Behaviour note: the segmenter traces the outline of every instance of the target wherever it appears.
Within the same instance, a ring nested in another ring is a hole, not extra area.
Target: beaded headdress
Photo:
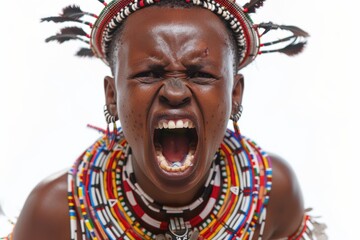
[[[265,0],[251,0],[241,7],[233,0],[172,0],[175,1],[180,1],[207,9],[222,18],[228,25],[231,30],[236,41],[239,61],[239,69],[244,67],[255,59],[260,53],[280,52],[290,56],[301,52],[306,43],[305,39],[310,35],[296,26],[280,25],[274,24],[270,22],[266,23],[254,24],[250,18],[249,14],[255,13],[256,9],[262,6]],[[163,0],[113,0],[107,3],[103,0],[97,0],[105,6],[99,15],[82,11],[79,6],[72,5],[64,8],[62,13],[58,16],[54,17],[41,18],[42,21],[65,22],[77,22],[90,26],[90,33],[79,27],[65,27],[57,34],[46,39],[46,42],[55,40],[61,43],[70,40],[79,40],[88,44],[88,47],[81,48],[77,53],[78,56],[98,57],[108,65],[109,47],[115,32],[129,15],[145,7],[157,4]],[[262,43],[260,38],[270,31],[277,29],[286,30],[290,32],[289,36],[273,41]],[[96,21],[92,22],[82,20],[85,15],[93,17]],[[286,43],[277,48],[266,48],[279,43]]]

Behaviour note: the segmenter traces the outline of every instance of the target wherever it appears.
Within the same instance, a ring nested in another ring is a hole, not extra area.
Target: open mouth
[[[197,133],[193,121],[186,119],[181,120],[160,120],[155,129],[154,136],[154,144],[158,163],[161,169],[167,172],[183,172],[187,169],[193,165],[194,155],[196,150],[198,139]]]

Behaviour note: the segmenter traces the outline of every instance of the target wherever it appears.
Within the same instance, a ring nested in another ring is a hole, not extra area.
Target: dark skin
[[[205,9],[193,9],[161,8],[161,15],[158,8],[148,8],[134,13],[128,18],[116,53],[117,59],[114,64],[114,77],[105,77],[105,89],[106,101],[112,114],[117,115],[121,121],[125,136],[133,150],[133,162],[135,175],[139,184],[147,194],[163,204],[176,206],[186,204],[196,198],[207,177],[213,156],[222,140],[234,103],[241,104],[244,84],[242,75],[236,73],[232,48],[224,25],[216,15]],[[40,183],[33,191],[27,200],[14,230],[14,240],[31,239],[43,240],[54,239],[69,239],[70,234],[67,197],[67,185],[66,172]],[[303,204],[300,189],[294,174],[286,164],[279,157],[271,155],[273,167],[273,184],[268,207],[267,218],[263,239],[275,239],[288,236],[297,230],[303,217]],[[160,168],[156,160],[153,139],[155,123],[164,120],[191,119],[195,126],[198,137],[193,166],[182,172],[172,173]],[[257,239],[258,228],[254,239]],[[209,21],[200,21],[205,18]]]
[[[186,12],[188,21],[184,22],[184,16],[176,10],[163,11],[162,17],[155,17],[159,9],[151,8],[134,13],[135,18],[129,18],[122,34],[121,42],[118,52],[119,61],[114,65],[114,78],[106,78],[105,86],[108,104],[116,103],[116,110],[119,114],[125,136],[133,150],[134,160],[134,170],[138,183],[145,189],[153,189],[148,194],[157,201],[169,205],[183,205],[191,202],[206,179],[214,155],[223,138],[231,112],[231,101],[241,101],[242,91],[242,77],[234,74],[235,70],[231,67],[234,57],[229,45],[229,39],[224,38],[227,34],[222,22],[216,18],[213,22],[194,24],[198,19],[196,15],[190,12],[197,11],[208,13],[197,9],[181,9],[181,12]],[[195,124],[198,137],[198,146],[195,152],[194,166],[186,171],[179,173],[171,173],[161,170],[157,162],[153,140],[154,130],[160,120],[190,119]]]

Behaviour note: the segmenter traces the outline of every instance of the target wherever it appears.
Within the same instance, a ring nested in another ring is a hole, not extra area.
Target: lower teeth
[[[183,165],[179,162],[174,162],[173,164],[172,162],[172,167],[180,167]]]
[[[175,162],[170,162],[166,160],[161,151],[156,151],[156,153],[159,165],[163,170],[170,172],[182,172],[193,165],[192,160],[193,162],[194,154],[193,156],[194,152],[192,151],[190,151],[185,158],[186,159],[182,162],[177,161]]]

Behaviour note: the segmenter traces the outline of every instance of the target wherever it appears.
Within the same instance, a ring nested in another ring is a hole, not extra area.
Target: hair
[[[126,24],[126,18],[121,25],[116,29],[113,35],[113,39],[109,47],[109,51],[107,54],[107,60],[109,64],[112,74],[114,75],[115,64],[117,63],[117,59],[118,57],[117,53],[119,49],[119,44],[121,41],[122,34]],[[237,50],[237,44],[235,36],[230,27],[229,23],[222,18],[216,15],[223,23],[225,27],[228,34],[230,46],[232,52],[234,57],[233,66],[235,74],[238,70],[237,67],[239,64],[239,58]],[[174,0],[162,0],[148,7],[148,8],[152,7],[167,8],[177,8],[181,9],[190,8],[197,8],[204,9],[203,7],[191,4],[184,1]]]

